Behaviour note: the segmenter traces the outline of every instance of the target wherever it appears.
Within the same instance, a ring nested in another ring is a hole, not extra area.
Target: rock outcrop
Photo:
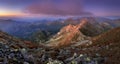
[[[80,32],[80,30],[84,25],[85,23],[86,25],[86,20],[84,20],[86,19],[82,20],[80,24],[76,25],[73,25],[69,24],[69,25],[64,27],[52,38],[48,41],[48,46],[65,46],[69,45],[74,44],[77,42],[79,42],[80,44],[81,41],[89,39],[89,38],[84,35]]]

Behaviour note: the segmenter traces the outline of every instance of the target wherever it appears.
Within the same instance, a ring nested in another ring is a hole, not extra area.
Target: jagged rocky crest
[[[83,33],[79,30],[87,23],[86,19],[83,20],[79,23],[81,24],[75,25],[68,24],[70,25],[63,27],[54,37],[53,35],[53,39],[52,37],[47,43],[48,43],[48,46],[66,46],[72,44],[76,44],[76,42],[80,42],[79,43],[82,41],[89,40],[89,37],[86,36],[82,34]]]

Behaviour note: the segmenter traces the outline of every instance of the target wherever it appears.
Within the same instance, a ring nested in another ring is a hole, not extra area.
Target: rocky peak
[[[72,25],[70,24],[64,27],[59,31],[61,32],[59,32],[52,38],[47,42],[51,44],[48,45],[55,46],[62,46],[67,45],[80,41],[87,39],[87,37],[80,32],[80,29],[83,27],[86,22],[85,18],[84,20],[82,20],[80,24],[76,25]]]
[[[68,32],[66,33],[71,32],[78,32],[80,28],[81,30],[82,26],[84,26],[85,25],[87,21],[86,20],[82,20],[80,24],[76,25],[74,25],[70,24],[64,27],[60,30],[61,31],[57,33],[60,34],[65,33]]]

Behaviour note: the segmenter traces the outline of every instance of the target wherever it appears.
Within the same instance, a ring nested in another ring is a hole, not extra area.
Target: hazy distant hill
[[[14,21],[9,19],[7,20],[0,19],[0,29],[5,31],[10,30],[8,29],[17,22]]]

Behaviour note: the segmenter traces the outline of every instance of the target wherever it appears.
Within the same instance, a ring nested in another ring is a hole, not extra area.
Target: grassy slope
[[[99,48],[97,47],[101,48],[103,49],[99,49],[98,51],[92,51],[95,52],[100,53],[102,55],[106,57],[108,57],[106,64],[119,64],[120,62],[120,27],[118,28],[116,28],[107,32],[103,34],[93,38],[93,44],[89,47],[95,47]]]

